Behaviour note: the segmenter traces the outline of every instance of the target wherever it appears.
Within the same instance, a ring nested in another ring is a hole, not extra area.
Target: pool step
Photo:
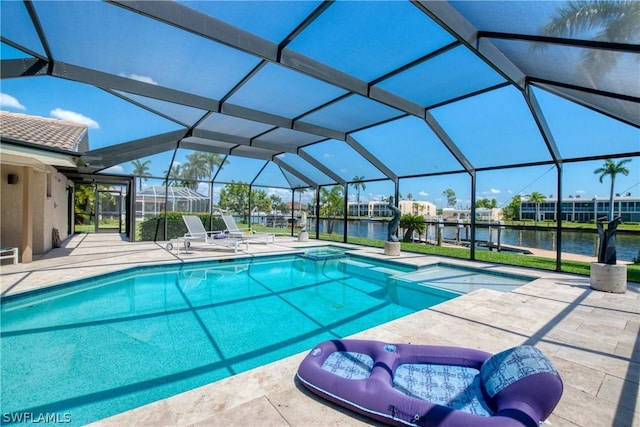
[[[424,291],[425,287],[429,293],[446,296],[451,299],[452,295],[456,296],[461,294],[466,293],[466,289],[459,289],[455,287],[444,286],[440,286],[440,284],[426,281],[423,282],[411,280],[407,280],[402,276],[397,276],[390,279],[395,286],[413,290],[419,290]]]
[[[327,267],[334,263],[341,262],[337,259],[330,259],[318,261],[305,257],[301,257],[300,259],[291,263],[291,268],[308,275],[319,274],[327,274]],[[331,271],[331,277],[335,279],[345,278],[349,276],[339,266],[335,271]]]
[[[345,273],[351,275],[385,284],[387,283],[388,278],[399,273],[398,270],[358,261],[348,259],[346,260],[340,260],[339,269]]]
[[[337,259],[345,258],[348,256],[344,253],[305,253],[300,255],[300,257],[316,261],[330,260]]]
[[[410,308],[418,310],[423,308],[428,307],[444,302],[461,295],[460,293],[454,292],[425,285],[416,282],[403,280],[397,276],[390,279],[386,289],[386,297],[394,302]]]
[[[453,272],[440,269],[436,267],[411,273],[405,275],[397,276],[394,279],[421,286],[426,286],[460,294],[466,294],[478,289],[491,289],[504,292],[508,292],[522,285],[522,283],[503,282],[509,279],[505,279],[488,282],[478,277],[480,273],[462,270]]]

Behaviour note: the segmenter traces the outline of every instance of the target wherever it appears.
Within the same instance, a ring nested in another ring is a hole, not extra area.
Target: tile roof
[[[18,141],[59,149],[76,152],[81,151],[86,151],[88,148],[88,127],[85,125],[51,118],[47,118],[3,111],[0,111],[0,136],[3,138],[9,138]]]

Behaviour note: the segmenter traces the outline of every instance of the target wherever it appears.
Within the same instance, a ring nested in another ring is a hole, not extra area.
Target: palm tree
[[[594,41],[604,41],[613,43],[636,44],[640,39],[640,2],[633,0],[618,1],[614,0],[575,0],[564,3],[558,7],[550,22],[543,26],[540,30],[541,34],[553,37],[571,37],[583,33],[592,33]],[[611,50],[595,49],[587,49],[584,54],[580,70],[588,77],[598,80],[615,67],[620,56],[619,52]]]
[[[353,184],[350,184],[356,189],[357,193],[357,206],[358,218],[360,215],[360,189],[365,190],[366,188],[366,184],[362,181],[364,178],[364,176],[355,176],[353,179]]]
[[[140,177],[139,184],[139,191],[142,191],[142,180],[147,181],[147,177],[152,175],[149,172],[149,168],[148,164],[150,164],[152,160],[147,160],[143,162],[137,159],[131,162],[134,166],[133,175]]]
[[[519,218],[521,219],[520,215],[520,211],[522,199],[520,193],[519,195],[514,196],[508,205],[503,208],[503,214],[506,220],[514,220]]]
[[[320,192],[320,215],[327,219],[327,233],[332,234],[335,220],[342,212],[343,188],[341,185],[335,185],[329,191],[324,186]]]
[[[453,189],[449,188],[448,188],[443,191],[443,195],[447,200],[447,206],[449,207],[454,207],[457,201],[456,195]]]
[[[79,184],[75,186],[74,196],[75,218],[75,224],[78,225],[91,224],[93,218],[92,211],[95,205],[95,201],[96,189],[94,184]]]
[[[222,161],[220,154],[208,152],[201,153],[204,162],[209,172],[207,176],[210,181],[213,177],[215,168],[222,169],[224,165],[228,163],[228,160]]]
[[[404,214],[400,219],[399,224],[401,228],[406,229],[403,237],[403,242],[412,242],[413,236],[414,231],[421,235],[425,232],[426,224],[423,216],[419,215],[409,214]]]
[[[183,166],[179,163],[173,163],[169,171],[165,171],[164,174],[166,177],[168,173],[168,179],[172,181],[171,185],[176,187],[183,186],[182,180],[183,176]]]
[[[534,220],[536,226],[539,216],[539,212],[540,204],[544,202],[545,202],[546,198],[542,193],[535,191],[528,195],[526,196],[529,202],[533,202],[535,205],[535,216]]]
[[[206,157],[205,153],[199,152],[194,152],[186,156],[187,163],[185,164],[183,168],[186,178],[197,180],[210,176],[210,169],[208,166],[208,160]]]
[[[616,175],[621,174],[626,176],[629,174],[629,170],[624,165],[630,162],[633,159],[627,159],[621,160],[617,163],[610,159],[606,159],[602,167],[598,168],[594,171],[595,174],[599,174],[599,182],[602,183],[605,176],[609,175],[611,181],[610,185],[609,206],[609,220],[612,221],[614,214],[614,187]]]
[[[195,151],[185,157],[187,161],[184,165],[183,164],[180,178],[188,181],[183,181],[184,186],[194,189],[198,187],[198,183],[195,182],[203,179],[212,180],[214,171],[216,166],[220,169],[229,162],[226,160],[223,162],[220,155],[216,153]]]

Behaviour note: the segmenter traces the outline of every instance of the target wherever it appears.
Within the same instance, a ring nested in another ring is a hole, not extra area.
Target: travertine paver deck
[[[540,278],[509,293],[481,289],[434,307],[360,333],[357,337],[393,342],[468,346],[494,352],[519,344],[535,345],[547,354],[561,373],[565,387],[561,401],[547,422],[549,426],[616,427],[640,426],[640,285],[630,283],[626,294],[609,294],[590,290],[587,278],[539,271]],[[296,426],[371,425],[371,421],[313,397],[295,381],[295,371],[304,354],[299,354],[282,360],[95,423],[102,426],[167,425],[231,426],[235,425]],[[2,295],[10,294],[142,263],[175,262],[190,259],[233,256],[231,252],[218,249],[196,250],[189,254],[168,253],[160,243],[127,243],[112,235],[76,236],[41,259],[29,264],[3,266],[0,274]],[[301,245],[289,237],[281,237],[272,245],[250,245],[249,254],[294,250]],[[402,253],[403,261],[421,264],[433,262],[435,258]],[[477,264],[484,268],[516,272],[516,268]],[[374,256],[384,257],[379,249],[363,249]],[[307,245],[317,245],[325,242],[311,241]]]

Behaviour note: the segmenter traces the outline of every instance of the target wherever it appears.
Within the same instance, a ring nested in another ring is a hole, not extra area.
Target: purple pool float
[[[531,346],[517,346],[494,355],[475,349],[442,346],[395,344],[366,340],[345,340],[323,341],[310,351],[300,365],[297,376],[303,385],[319,396],[376,420],[398,426],[461,427],[507,427],[516,426],[537,427],[553,410],[559,401],[563,390],[563,383],[556,369],[540,350]]]

